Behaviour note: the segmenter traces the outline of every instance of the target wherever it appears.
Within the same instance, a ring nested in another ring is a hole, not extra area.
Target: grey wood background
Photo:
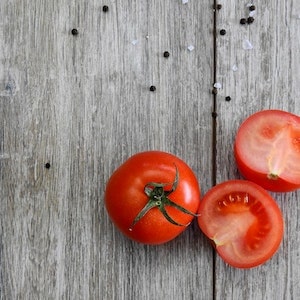
[[[255,23],[243,26],[239,24],[240,18],[248,15],[247,1],[228,0],[221,2],[222,8],[215,13],[212,0],[197,1],[191,0],[184,4],[179,0],[113,0],[109,1],[57,0],[9,0],[0,2],[0,163],[1,180],[0,233],[0,299],[256,299],[300,299],[300,280],[299,191],[282,195],[274,194],[285,216],[285,236],[278,253],[264,265],[250,270],[238,270],[225,265],[214,253],[212,248],[195,224],[173,241],[161,246],[146,246],[135,243],[122,236],[113,226],[107,216],[103,204],[105,185],[113,170],[134,153],[145,150],[158,149],[178,155],[190,165],[199,179],[203,195],[216,182],[239,177],[232,154],[232,145],[235,133],[241,121],[253,112],[266,108],[278,108],[300,114],[299,93],[300,5],[298,0],[273,1],[256,3]],[[215,80],[223,85],[216,96],[211,91]],[[243,43],[247,38],[254,47],[250,50],[243,49]],[[212,113],[215,109],[217,113],[215,138]],[[72,27],[78,29],[78,36],[71,35]],[[163,58],[163,51],[170,51],[170,58]],[[227,34],[222,37],[218,31],[226,28]],[[109,12],[101,11],[104,4],[109,6]],[[148,91],[151,84],[156,86],[156,92]],[[217,34],[214,38],[214,17],[216,21]],[[212,144],[216,137],[216,156]],[[225,101],[225,96],[230,96],[232,101]]]

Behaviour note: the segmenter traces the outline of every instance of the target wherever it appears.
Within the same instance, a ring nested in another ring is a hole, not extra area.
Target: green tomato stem
[[[175,164],[175,169],[176,169],[174,181],[171,183],[161,183],[151,182],[147,184],[144,189],[145,194],[148,196],[148,202],[144,207],[138,214],[133,221],[129,229],[132,232],[133,228],[140,219],[144,217],[148,211],[155,207],[157,207],[166,219],[171,223],[177,226],[187,226],[191,223],[186,224],[182,224],[177,222],[172,218],[170,216],[166,211],[165,206],[171,206],[186,214],[194,216],[199,216],[192,212],[177,204],[168,198],[169,195],[176,190],[179,180],[179,172]],[[164,186],[170,186],[168,185],[172,184],[171,190],[164,190]]]

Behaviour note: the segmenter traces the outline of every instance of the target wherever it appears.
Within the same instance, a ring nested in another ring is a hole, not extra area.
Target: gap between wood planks
[[[212,180],[213,186],[216,185],[216,136],[217,114],[217,93],[215,89],[213,91],[213,100],[212,115],[212,119],[213,143],[212,147],[213,145],[212,170]],[[213,9],[213,84],[217,82],[217,9],[217,0],[214,0]]]
[[[216,164],[217,156],[217,100],[217,94],[215,91],[213,94],[212,121],[212,176],[212,183],[214,187],[216,185],[217,169],[217,162]],[[213,84],[217,82],[217,16],[218,12],[217,5],[217,0],[214,0],[213,7]],[[216,262],[216,251],[212,248],[213,254],[213,299],[216,299]]]

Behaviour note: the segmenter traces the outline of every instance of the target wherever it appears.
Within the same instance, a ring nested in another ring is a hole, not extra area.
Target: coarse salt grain
[[[214,84],[214,88],[221,89],[222,87],[221,83],[217,82],[215,83]]]
[[[250,7],[254,4],[253,3],[250,3],[246,4],[246,7]]]
[[[184,4],[188,3],[189,0],[182,0],[182,4]]]
[[[254,11],[250,11],[249,13],[249,17],[253,17],[256,13],[255,9]]]
[[[246,39],[246,40],[243,41],[243,49],[245,50],[249,50],[253,49],[253,46],[250,41]]]
[[[136,39],[134,41],[133,39],[131,43],[133,44],[131,45],[136,45],[138,42],[138,40]]]
[[[235,63],[232,67],[232,69],[235,73],[238,69],[238,68],[236,64]]]
[[[194,50],[194,46],[192,45],[190,45],[186,48],[190,51],[193,51]]]

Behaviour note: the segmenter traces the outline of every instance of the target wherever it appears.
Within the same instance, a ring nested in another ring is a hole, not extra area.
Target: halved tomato
[[[284,111],[278,110],[263,110],[252,115],[244,121],[238,130],[235,141],[234,150],[237,166],[241,173],[245,178],[254,182],[271,191],[280,192],[285,192],[294,190],[300,188],[300,117]]]
[[[278,249],[283,236],[283,218],[280,209],[275,201],[266,190],[252,182],[244,180],[231,180],[217,185],[208,191],[204,196],[200,204],[198,222],[200,228],[207,237],[212,240],[218,253],[229,265],[239,268],[249,268],[257,266],[267,261]]]

